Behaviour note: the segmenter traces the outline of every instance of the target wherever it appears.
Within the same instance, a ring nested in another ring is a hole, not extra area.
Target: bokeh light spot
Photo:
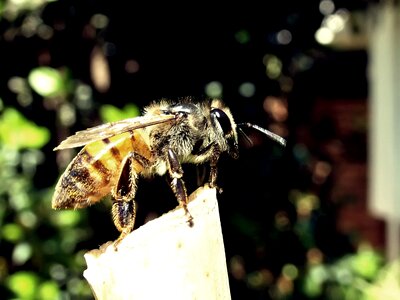
[[[68,103],[63,103],[60,108],[59,110],[59,114],[60,122],[65,126],[69,127],[75,123],[76,121],[76,114],[74,106]]]
[[[287,212],[283,211],[280,211],[275,214],[275,226],[277,229],[282,231],[285,230],[289,229],[290,223],[290,221]]]
[[[327,178],[330,174],[332,170],[332,166],[327,162],[321,161],[319,161],[315,164],[312,177],[313,182],[317,184],[321,184],[325,182]]]
[[[52,38],[53,36],[54,31],[53,30],[51,27],[45,24],[40,24],[37,30],[37,33],[39,37],[45,40],[48,40]]]
[[[108,17],[106,15],[102,14],[94,14],[91,18],[90,22],[92,26],[93,26],[98,29],[102,29],[106,27],[108,25],[109,21]]]
[[[299,272],[298,268],[295,265],[291,264],[285,264],[282,269],[282,274],[286,277],[291,280],[295,280],[298,276]]]
[[[320,10],[321,14],[326,15],[332,14],[335,9],[335,5],[333,1],[331,0],[322,0],[319,5],[319,12]]]
[[[25,79],[20,77],[14,76],[15,77],[11,77],[8,81],[8,87],[10,90],[11,91],[18,94],[19,93],[24,93],[27,88],[26,81]]]
[[[34,299],[36,295],[38,282],[39,280],[36,274],[32,272],[21,271],[16,273],[15,273],[8,277],[7,281],[7,285],[10,290],[14,292],[17,298],[15,299]]]
[[[20,213],[18,217],[22,225],[27,228],[34,228],[37,223],[37,217],[33,212],[29,211],[24,211]]]
[[[220,82],[216,81],[211,81],[213,82],[209,82],[205,87],[205,92],[207,96],[212,97],[218,97],[222,96],[223,88],[222,84]]]
[[[100,92],[105,92],[109,90],[111,78],[110,80],[110,74],[109,65],[104,52],[100,47],[95,47],[92,52],[91,56],[90,67],[90,71],[92,80],[96,88]],[[108,55],[108,49],[107,52]]]
[[[234,255],[230,260],[229,266],[230,272],[235,279],[237,280],[241,280],[245,277],[246,273],[245,267],[244,265],[244,261],[242,257],[238,255]]]
[[[276,79],[281,75],[282,71],[282,63],[280,59],[277,56],[269,54],[266,54],[263,58],[263,62],[266,68],[266,72],[267,76],[271,79]]]
[[[327,45],[331,43],[332,42],[334,38],[334,34],[331,29],[330,29],[326,27],[322,27],[318,29],[315,34],[315,38],[317,41],[319,43],[323,45]]]
[[[239,87],[239,94],[244,97],[248,98],[254,96],[255,92],[255,86],[254,84],[249,82],[244,82],[246,83],[242,83]]]
[[[67,272],[64,266],[60,264],[52,264],[49,269],[50,276],[56,280],[60,281],[65,279],[67,275]]]
[[[317,265],[322,263],[323,259],[323,253],[317,248],[312,248],[308,250],[306,255],[308,264],[313,265]]]
[[[273,277],[272,273],[269,270],[265,269],[261,269],[263,270],[256,271],[249,274],[248,273],[247,280],[247,284],[254,289],[262,289],[268,286],[273,281]]]
[[[44,97],[48,97],[56,95],[64,91],[64,82],[62,74],[58,70],[48,67],[39,67],[34,69],[29,73],[28,77],[28,81],[31,87],[40,95]]]
[[[269,97],[266,97],[263,103],[263,107],[264,109],[275,121],[282,122],[286,120],[288,116],[288,112],[286,103],[281,99],[277,97],[271,96],[267,96]]]
[[[18,225],[13,223],[11,223],[3,225],[1,230],[2,236],[5,240],[7,240],[11,242],[15,242],[19,240],[23,237],[23,231],[21,227],[21,226]]]
[[[331,30],[333,32],[339,32],[344,29],[348,16],[345,12],[340,13],[334,14],[333,14],[326,17],[326,19],[324,22],[325,26]]]
[[[13,251],[12,256],[13,263],[17,265],[21,265],[28,261],[31,258],[32,254],[32,248],[30,244],[26,243],[20,243],[15,246]]]
[[[285,45],[289,44],[292,40],[292,35],[290,31],[285,29],[284,29],[280,31],[279,31],[276,36],[277,42],[280,44]]]
[[[92,96],[93,92],[91,87],[87,84],[79,83],[76,88],[75,98],[76,104],[79,109],[82,109],[86,110],[91,109],[93,105]]]
[[[139,71],[139,64],[136,60],[132,59],[128,59],[125,64],[125,68],[126,72],[131,74],[136,73]]]
[[[240,43],[241,44],[245,44],[249,42],[250,40],[250,35],[248,31],[243,29],[236,32],[235,37],[236,41]]]

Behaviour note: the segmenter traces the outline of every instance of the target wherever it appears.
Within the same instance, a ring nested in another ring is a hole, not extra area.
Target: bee
[[[111,212],[113,221],[120,234],[115,244],[119,243],[134,227],[136,211],[135,196],[139,176],[148,177],[155,175],[167,175],[173,192],[179,204],[184,210],[190,224],[193,220],[187,208],[188,198],[183,176],[182,164],[188,163],[197,164],[209,163],[210,169],[208,185],[216,188],[217,174],[217,164],[221,154],[226,153],[234,159],[238,158],[238,133],[241,127],[250,127],[260,131],[284,146],[286,141],[281,137],[261,127],[248,123],[236,124],[229,108],[219,99],[196,102],[188,98],[178,102],[163,99],[152,103],[146,107],[142,116],[104,124],[77,132],[60,143],[54,151],[84,146],[71,162],[59,179],[52,200],[52,208],[57,209],[76,209],[88,207],[111,194],[112,204]]]

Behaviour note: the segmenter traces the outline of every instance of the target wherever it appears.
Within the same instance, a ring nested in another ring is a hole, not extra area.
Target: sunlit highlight
[[[61,74],[58,70],[48,67],[41,67],[34,69],[29,73],[28,77],[28,81],[31,87],[39,94],[44,97],[52,96],[62,91],[63,79]]]
[[[328,16],[325,21],[325,26],[334,32],[338,32],[342,30],[343,30],[344,27],[346,22],[346,15],[342,14],[334,14]]]
[[[327,45],[332,43],[335,38],[335,34],[336,34],[344,30],[349,19],[350,13],[344,9],[339,9],[336,13],[327,15],[322,22],[321,27],[317,30],[315,34],[315,38],[317,42],[323,45]]]
[[[315,38],[319,44],[326,45],[331,44],[334,38],[334,34],[331,29],[330,29],[326,27],[320,27],[315,34]]]

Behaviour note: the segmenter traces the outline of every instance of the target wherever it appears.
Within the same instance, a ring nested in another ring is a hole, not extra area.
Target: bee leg
[[[135,162],[140,164],[140,160],[137,160],[134,153],[133,153],[125,159],[118,181],[116,185],[111,192],[113,202],[112,207],[112,213],[113,221],[116,227],[121,234],[114,244],[115,248],[123,238],[133,230],[136,214],[136,206],[134,198],[137,188],[136,182],[137,182],[137,172],[135,169]]]
[[[218,188],[216,183],[217,179],[218,171],[217,165],[220,155],[220,150],[216,147],[214,147],[210,162],[210,167],[209,186],[212,188],[217,188],[219,192],[222,192],[222,189]]]
[[[175,153],[172,149],[168,149],[167,153],[167,157],[169,165],[169,174],[172,179],[171,182],[171,187],[179,203],[184,209],[185,213],[188,217],[188,222],[191,227],[193,224],[193,218],[190,213],[187,207],[188,198],[186,188],[184,182],[182,178],[183,172],[181,165]]]

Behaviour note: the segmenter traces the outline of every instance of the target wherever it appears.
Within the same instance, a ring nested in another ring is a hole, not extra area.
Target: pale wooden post
[[[193,227],[188,226],[187,217],[181,208],[169,212],[135,230],[120,243],[117,252],[110,242],[85,254],[87,265],[84,275],[91,287],[97,300],[114,299],[112,300],[127,299],[141,300],[148,299],[163,299],[186,300],[195,299],[220,300],[231,299],[224,246],[215,189],[199,188],[192,196],[188,208],[193,218]]]
[[[369,104],[370,117],[369,144],[370,149],[369,160],[369,207],[373,215],[386,220],[386,255],[389,260],[398,259],[400,254],[400,87],[400,6],[393,1],[384,1],[381,5],[376,7],[370,21],[371,23],[369,51],[370,106]]]

